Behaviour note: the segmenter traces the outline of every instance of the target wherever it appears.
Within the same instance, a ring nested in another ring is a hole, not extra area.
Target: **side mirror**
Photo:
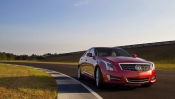
[[[137,56],[136,54],[132,54],[132,55],[135,59]]]
[[[92,57],[92,53],[87,53],[87,55],[88,57]]]

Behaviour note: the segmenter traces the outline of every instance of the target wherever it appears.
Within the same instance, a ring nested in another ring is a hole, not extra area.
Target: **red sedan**
[[[96,47],[94,47],[85,52],[83,56],[80,59],[78,66],[78,78],[83,80],[84,76],[89,77],[95,80],[96,81],[96,85],[99,89],[100,88],[105,84],[123,85],[126,84],[141,84],[142,86],[149,87],[154,83],[156,82],[156,72],[154,63],[137,57],[136,54],[131,55],[126,51],[120,48],[97,47]]]

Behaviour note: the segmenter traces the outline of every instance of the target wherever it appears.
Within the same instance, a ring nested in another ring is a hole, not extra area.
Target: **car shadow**
[[[96,87],[95,82],[94,80],[86,77],[82,80],[80,80],[77,78],[75,78],[89,87],[93,89],[92,90],[96,91],[97,92],[106,92],[106,91],[110,92],[125,91],[129,91],[134,90],[138,88],[144,88],[146,87],[142,87],[140,84],[132,85],[105,85],[101,88],[100,89]]]

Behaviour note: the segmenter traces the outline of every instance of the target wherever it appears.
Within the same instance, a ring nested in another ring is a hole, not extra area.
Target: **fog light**
[[[110,80],[110,75],[107,75],[108,80]]]
[[[109,75],[107,75],[108,80],[117,81],[121,81],[121,78]]]
[[[156,76],[153,76],[152,79],[152,81],[156,79]]]

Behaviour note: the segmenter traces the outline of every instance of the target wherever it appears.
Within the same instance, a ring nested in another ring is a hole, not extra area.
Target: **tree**
[[[7,57],[5,52],[0,52],[0,60],[7,60]]]
[[[14,60],[15,59],[15,55],[14,55],[10,53],[6,53],[7,59],[8,60]]]

